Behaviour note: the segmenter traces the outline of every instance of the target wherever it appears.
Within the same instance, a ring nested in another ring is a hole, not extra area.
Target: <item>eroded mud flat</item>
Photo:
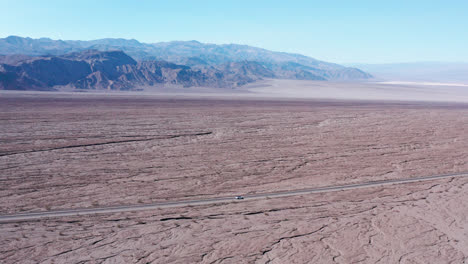
[[[17,223],[0,224],[1,232],[0,245],[2,249],[0,256],[3,263],[311,263],[464,263],[468,257],[467,204],[462,201],[468,200],[468,178],[441,180],[338,192],[205,206],[189,207],[106,215],[69,217]]]
[[[276,191],[339,184],[346,184],[376,180],[414,177],[464,171],[468,171],[468,105],[458,104],[294,101],[145,99],[134,97],[84,97],[72,99],[53,97],[0,97],[0,181],[0,213],[141,203]]]
[[[468,171],[468,104],[443,103],[367,102],[350,101],[212,100],[88,96],[69,98],[57,96],[0,96],[0,210],[1,214],[74,208],[135,204],[292,190],[304,188],[433,175]],[[316,194],[134,212],[55,218],[0,224],[0,263],[322,263],[463,263],[468,256],[467,209],[468,178],[456,178]]]

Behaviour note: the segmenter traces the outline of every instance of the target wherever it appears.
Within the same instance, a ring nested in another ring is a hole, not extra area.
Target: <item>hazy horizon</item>
[[[53,39],[72,40],[89,40],[107,38],[135,39],[144,43],[196,40],[203,43],[224,44],[230,43],[253,46],[275,51],[301,54],[321,60],[344,64],[356,63],[373,64],[430,61],[450,62],[468,61],[468,52],[465,48],[468,38],[465,32],[468,22],[465,15],[468,11],[468,3],[461,1],[444,2],[440,1],[393,1],[389,3],[377,3],[373,1],[361,1],[357,2],[339,1],[328,3],[313,1],[244,1],[228,2],[206,1],[199,2],[183,1],[179,3],[144,1],[140,1],[136,4],[130,1],[68,2],[55,0],[42,3],[28,0],[11,2],[3,0],[4,11],[0,19],[0,25],[9,25],[0,27],[0,37],[6,37],[11,35],[35,38],[46,37]]]

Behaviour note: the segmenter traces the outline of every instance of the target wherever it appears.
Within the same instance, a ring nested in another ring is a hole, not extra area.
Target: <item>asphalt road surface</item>
[[[115,206],[87,208],[58,210],[37,212],[33,212],[5,215],[0,215],[0,222],[14,222],[32,220],[44,218],[86,215],[110,213],[131,212],[135,211],[150,210],[161,208],[178,207],[192,205],[201,205],[232,202],[240,202],[248,200],[267,198],[268,197],[272,198],[299,195],[347,190],[396,184],[410,183],[434,180],[457,177],[468,177],[468,172],[457,173],[438,175],[420,177],[405,179],[399,179],[375,181],[345,185],[332,186],[285,191],[274,192],[270,193],[261,193],[243,196],[243,199],[239,200],[232,196],[228,196],[194,200],[187,200],[146,204]]]

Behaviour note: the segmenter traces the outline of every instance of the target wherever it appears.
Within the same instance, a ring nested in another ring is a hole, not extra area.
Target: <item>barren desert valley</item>
[[[468,264],[468,0],[327,1],[301,0],[234,0],[168,1],[90,0],[70,1],[0,0],[0,245],[0,264],[375,264]]]
[[[468,174],[468,105],[464,103],[442,102],[365,101],[310,99],[305,100],[202,98],[92,94],[75,95],[3,93],[0,98],[1,137],[0,162],[1,177],[0,262],[5,263],[464,263],[468,257],[467,208]],[[268,194],[315,188],[414,178],[448,174],[456,176],[421,181],[368,186],[312,193],[269,197]],[[70,215],[46,215],[20,220],[12,220],[4,217],[42,212],[58,212],[62,210],[78,212]],[[119,207],[129,206],[123,211],[79,214],[80,210]],[[206,201],[210,203],[170,205],[174,201]],[[142,211],[136,207],[162,204]],[[242,201],[234,196],[246,196]],[[229,198],[217,202],[218,197]],[[259,198],[248,198],[264,194]]]

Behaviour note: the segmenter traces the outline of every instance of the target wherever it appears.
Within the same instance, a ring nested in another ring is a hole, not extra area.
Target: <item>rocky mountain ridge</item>
[[[0,89],[17,90],[55,90],[59,87],[67,87],[75,89],[122,90],[131,90],[139,87],[171,84],[185,87],[196,86],[230,88],[250,83],[265,77],[274,78],[273,73],[256,62],[233,62],[213,68],[193,69],[189,67],[164,61],[137,61],[121,51],[107,51],[88,50],[80,52],[76,52],[58,56],[40,56],[36,57],[20,56],[4,56],[0,58]]]
[[[164,61],[178,65],[184,65],[190,67],[192,73],[206,80],[202,82],[193,80],[193,84],[202,84],[217,87],[233,87],[254,81],[263,78],[273,78],[311,80],[356,80],[373,78],[371,75],[356,68],[346,67],[337,64],[325,62],[298,54],[271,51],[245,45],[229,44],[221,45],[201,43],[197,41],[181,41],[163,42],[150,44],[126,39],[105,39],[86,41],[53,40],[48,38],[35,39],[12,36],[0,40],[0,63],[17,66],[21,61],[25,61],[24,56],[59,58],[66,59],[88,50],[94,50],[105,52],[118,50],[122,51],[134,60],[136,64],[149,66],[150,61]],[[221,81],[217,77],[221,72],[224,76]],[[245,69],[249,69],[250,74],[245,75]],[[133,86],[142,85],[135,82]],[[185,84],[190,86],[191,82]],[[233,68],[236,64],[238,68]],[[231,80],[227,80],[229,75]],[[72,58],[76,60],[80,58]]]

